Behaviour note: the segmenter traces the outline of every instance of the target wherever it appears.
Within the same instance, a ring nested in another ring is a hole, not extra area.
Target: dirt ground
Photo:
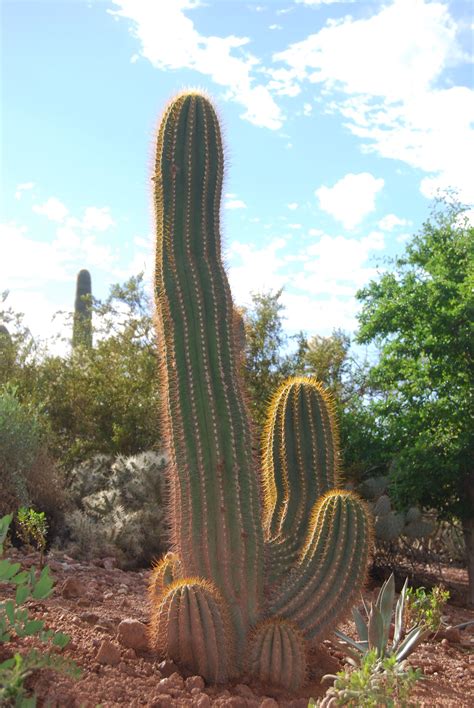
[[[63,553],[55,552],[46,558],[56,580],[55,592],[49,600],[28,602],[30,613],[44,620],[47,626],[70,635],[71,642],[62,653],[76,662],[83,669],[80,680],[73,680],[49,670],[41,670],[29,678],[27,684],[38,696],[38,706],[86,708],[121,706],[184,707],[228,706],[234,708],[306,707],[309,698],[324,695],[327,685],[321,684],[321,677],[327,673],[334,673],[343,667],[343,655],[330,639],[311,655],[309,682],[297,695],[290,695],[264,687],[243,682],[218,687],[206,686],[201,678],[180,673],[171,662],[163,662],[147,650],[144,644],[148,615],[146,590],[148,571],[128,572],[115,568],[111,558],[92,564],[78,562]],[[420,681],[413,697],[413,703],[422,706],[474,706],[474,623],[465,628],[448,630],[420,645],[410,658],[411,665],[422,669],[426,679]],[[447,605],[443,618],[447,625],[454,626],[474,620],[474,611],[467,610],[459,603]],[[38,642],[29,638],[10,642],[0,648],[0,662],[16,651],[23,652]],[[456,598],[460,596],[467,583],[466,572],[454,569],[451,575]],[[37,563],[37,556],[14,551],[8,556],[21,561],[24,567]],[[379,590],[375,587],[365,593],[367,602],[373,600]],[[341,627],[342,631],[353,634],[354,627],[349,623]]]

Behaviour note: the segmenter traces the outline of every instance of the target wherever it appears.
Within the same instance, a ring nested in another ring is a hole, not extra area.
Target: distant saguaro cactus
[[[92,295],[91,282],[91,276],[88,270],[82,268],[77,275],[76,290],[76,294],[74,308],[73,331],[72,345],[74,349],[80,346],[92,348],[92,304],[91,299]]]
[[[211,681],[222,682],[245,671],[257,678],[295,690],[304,682],[309,643],[319,643],[349,609],[365,578],[372,533],[369,512],[357,495],[338,488],[338,436],[330,398],[314,379],[292,378],[278,390],[269,411],[262,476],[254,456],[251,425],[241,378],[241,339],[221,254],[219,216],[224,160],[219,123],[211,101],[195,91],[177,96],[167,107],[159,128],[154,178],[157,238],[155,281],[162,389],[162,413],[170,459],[168,472],[173,553],[157,566],[150,584],[150,643],[157,651]]]

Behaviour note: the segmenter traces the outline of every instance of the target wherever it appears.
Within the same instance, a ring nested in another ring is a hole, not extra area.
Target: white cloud
[[[89,230],[102,232],[114,225],[114,221],[111,216],[109,207],[97,208],[99,207],[87,207],[85,210],[82,225],[84,229]]]
[[[298,207],[298,203],[294,202],[287,204],[288,209],[292,210],[296,210]]]
[[[115,17],[124,17],[133,21],[132,34],[141,42],[140,54],[151,62],[157,68],[166,70],[181,69],[189,69],[210,77],[213,82],[227,89],[226,97],[244,106],[246,110],[242,117],[254,124],[272,129],[280,128],[284,118],[267,87],[262,85],[255,85],[252,72],[260,63],[257,58],[241,48],[249,43],[249,38],[230,35],[223,37],[201,35],[185,12],[199,6],[192,0],[168,0],[164,2],[149,2],[149,0],[112,0],[119,9],[107,11]]]
[[[384,187],[384,179],[376,178],[368,172],[354,174],[349,172],[332,187],[322,186],[314,192],[318,198],[320,208],[342,223],[346,229],[351,229],[359,225],[366,215],[374,211],[376,194]]]
[[[269,29],[272,30],[279,30],[283,29],[281,25],[277,24],[271,24],[273,25],[269,25]]]
[[[302,225],[298,223],[290,223],[289,225],[288,223],[288,228],[294,230],[298,230],[302,228]]]
[[[287,321],[289,330],[295,333],[302,330],[310,335],[317,334],[324,336],[330,335],[334,329],[342,329],[349,332],[355,331],[357,327],[356,313],[360,307],[354,297],[340,297],[332,296],[325,298],[317,298],[309,295],[291,292],[284,290],[280,301],[285,307],[284,315]]]
[[[435,186],[456,188],[464,201],[474,201],[474,182],[471,175],[471,166],[474,160],[474,137],[472,127],[474,119],[474,90],[465,86],[448,86],[442,73],[470,60],[459,46],[457,36],[458,28],[446,3],[422,0],[394,0],[391,4],[380,4],[372,16],[356,20],[349,16],[328,22],[322,29],[274,56],[275,60],[284,62],[288,71],[287,81],[299,87],[304,83],[320,85],[327,111],[340,113],[346,120],[345,126],[364,141],[363,148],[391,159],[397,159],[430,174],[421,184],[422,193],[430,196]]]
[[[229,261],[240,263],[227,268],[234,300],[240,305],[250,304],[250,293],[254,291],[263,291],[280,289],[285,283],[288,277],[281,272],[286,263],[285,257],[279,253],[286,246],[286,241],[282,238],[275,238],[267,245],[261,248],[236,241],[231,242],[227,256]]]
[[[306,117],[307,116],[311,115],[313,107],[312,108],[312,104],[308,103],[304,103],[303,108],[303,113]]]
[[[295,0],[296,4],[302,4],[311,6],[324,5],[336,4],[341,3],[350,4],[356,1],[354,0]]]
[[[59,223],[64,221],[69,212],[66,206],[58,199],[54,197],[50,197],[43,205],[33,205],[33,212],[46,216],[49,220],[54,221]]]
[[[311,245],[307,248],[308,260],[304,267],[306,276],[302,275],[303,289],[314,293],[324,293],[350,295],[354,294],[354,290],[362,285],[375,275],[376,269],[365,264],[373,251],[382,251],[385,245],[383,233],[374,231],[360,239],[353,239],[340,236],[333,237],[324,234],[317,243]]]
[[[395,214],[386,214],[378,223],[378,227],[384,231],[393,231],[397,227],[406,226],[410,223],[406,219],[397,217]]]
[[[308,244],[302,243],[298,251],[290,254],[284,251],[287,242],[281,238],[276,238],[262,248],[238,242],[231,243],[228,258],[232,264],[229,270],[229,277],[236,304],[249,305],[251,292],[284,289],[281,302],[285,305],[288,329],[294,332],[303,329],[310,333],[330,333],[336,326],[352,331],[356,326],[355,315],[358,305],[355,299],[355,291],[376,275],[376,269],[370,263],[371,255],[384,249],[384,234],[375,230],[359,240],[340,236],[332,237],[314,228],[320,238]]]
[[[245,209],[247,206],[243,200],[239,199],[227,199],[224,203],[224,208],[227,209],[232,210],[241,209]]]
[[[22,196],[23,191],[30,190],[35,187],[35,183],[33,182],[24,182],[26,183],[21,183],[17,185],[15,193],[15,199],[20,200]]]

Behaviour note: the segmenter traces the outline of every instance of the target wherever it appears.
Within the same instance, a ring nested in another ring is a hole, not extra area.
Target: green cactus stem
[[[372,533],[369,512],[357,495],[336,488],[339,482],[338,437],[331,400],[317,381],[297,376],[280,387],[269,411],[262,476],[258,475],[242,377],[243,328],[236,315],[221,258],[219,214],[224,158],[217,116],[211,102],[199,93],[189,92],[177,96],[166,109],[159,128],[154,177],[157,238],[155,280],[163,426],[167,443],[172,555],[153,571],[149,592],[151,608],[150,643],[154,649],[211,681],[225,681],[247,669],[257,678],[294,690],[304,683],[308,642],[320,641],[347,611],[364,581]]]
[[[178,554],[171,552],[167,552],[154,566],[151,573],[149,583],[149,594],[152,600],[156,599],[161,600],[164,591],[175,581],[182,577],[182,572],[181,564]]]
[[[184,575],[211,579],[221,591],[228,604],[238,638],[243,643],[249,625],[256,622],[260,609],[263,583],[263,537],[260,518],[258,478],[252,454],[250,427],[239,377],[239,358],[236,352],[231,294],[221,259],[219,212],[223,176],[224,156],[217,116],[211,103],[200,94],[191,92],[179,96],[167,107],[159,129],[154,179],[157,238],[155,281],[157,304],[158,334],[161,352],[165,428],[170,449],[171,521],[174,546],[181,559]]]
[[[275,394],[270,404],[263,439],[264,526],[266,539],[270,542],[269,557],[269,576],[272,581],[285,572],[296,560],[299,552],[305,541],[308,529],[308,519],[317,500],[330,489],[339,485],[339,436],[334,413],[334,404],[329,394],[314,377],[294,377],[282,384]]]
[[[372,540],[372,526],[369,513],[363,501],[351,492],[344,490],[330,490],[316,504],[312,513],[306,543],[301,551],[299,560],[280,587],[274,589],[270,605],[271,614],[285,618],[300,628],[306,638],[314,643],[322,641],[335,626],[348,612],[363,586]]]
[[[91,285],[91,277],[88,270],[82,269],[77,275],[73,325],[73,331],[72,344],[74,349],[80,346],[87,348],[92,348],[92,305],[91,298],[92,294]]]
[[[233,662],[233,633],[230,626],[224,601],[213,584],[208,581],[193,578],[174,582],[168,587],[152,617],[150,629],[150,644],[159,653],[165,653],[179,664],[197,673],[208,681],[214,683],[221,683],[227,680],[232,671]]]
[[[302,634],[296,627],[287,622],[279,620],[268,620],[257,627],[250,640],[250,648],[248,664],[249,673],[259,681],[265,684],[278,685],[288,690],[296,690],[305,683],[307,669],[306,650],[306,643]]]

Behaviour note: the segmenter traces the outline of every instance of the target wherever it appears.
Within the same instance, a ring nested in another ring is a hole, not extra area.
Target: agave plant
[[[408,579],[406,579],[395,608],[393,639],[389,642],[390,629],[395,597],[395,582],[393,572],[382,586],[378,595],[375,605],[371,605],[369,611],[365,605],[366,620],[357,608],[353,608],[352,614],[359,637],[359,642],[339,631],[335,631],[336,636],[348,646],[343,647],[348,654],[348,661],[352,664],[358,666],[370,650],[375,650],[379,659],[394,657],[397,663],[402,662],[416,647],[428,633],[425,626],[417,625],[406,631],[403,625],[405,604],[407,599],[407,589]]]

